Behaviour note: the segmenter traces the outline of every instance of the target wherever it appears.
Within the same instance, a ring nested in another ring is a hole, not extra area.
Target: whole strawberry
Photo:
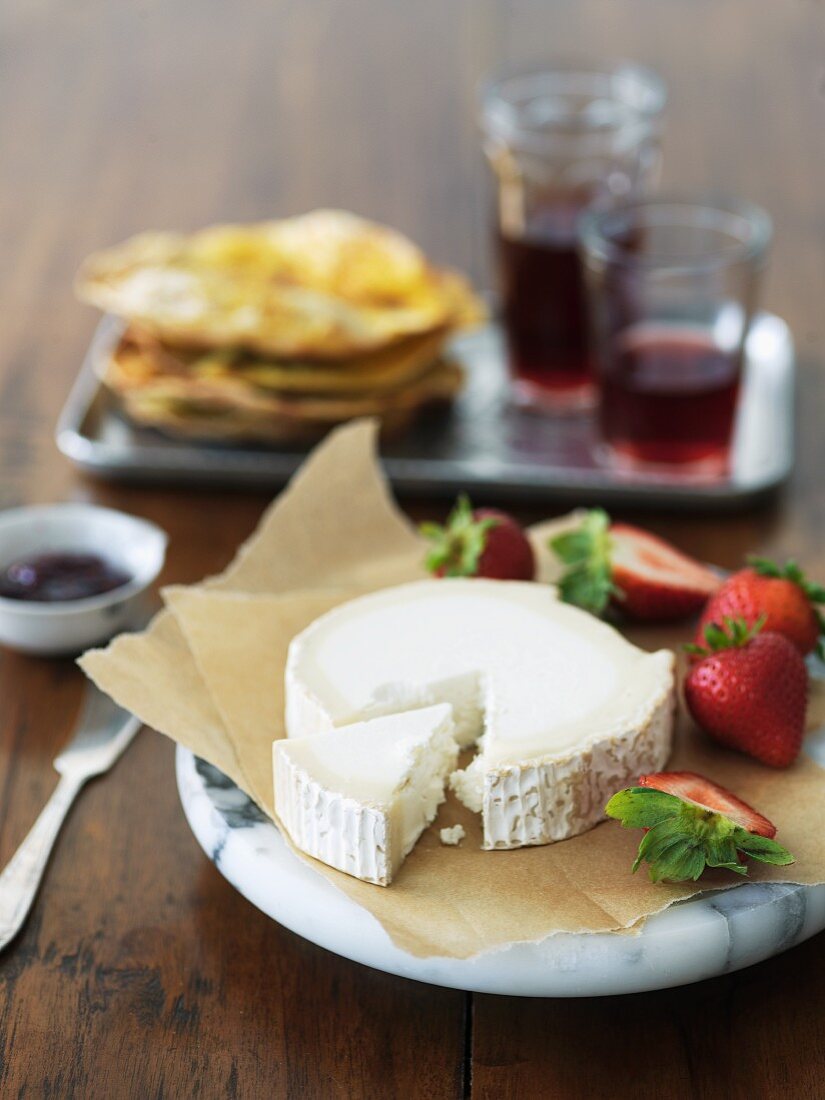
[[[770,766],[786,767],[796,759],[804,736],[808,689],[807,669],[800,651],[782,634],[763,630],[762,619],[751,626],[741,619],[726,619],[723,625],[709,624],[705,630],[706,648],[687,647],[699,659],[688,672],[684,685],[685,701],[694,719],[711,737],[724,746],[743,752]]]
[[[698,612],[721,583],[719,577],[708,568],[651,533],[628,524],[612,523],[604,511],[595,509],[587,513],[580,527],[557,536],[550,541],[549,548],[567,568],[559,584],[562,599],[600,615],[610,606],[631,618],[643,621],[664,621],[681,619]]]
[[[750,558],[750,567],[731,575],[708,602],[699,623],[699,638],[703,637],[705,627],[710,623],[721,623],[726,618],[742,619],[751,626],[762,616],[765,621],[765,630],[782,634],[792,642],[803,655],[821,649],[821,637],[825,623],[816,605],[825,601],[825,587],[810,582],[796,563],[790,560],[782,567],[767,559]]]
[[[420,532],[433,544],[425,563],[428,570],[438,577],[481,577],[490,579],[532,581],[535,575],[535,558],[533,549],[525,533],[513,518],[503,512],[492,509],[473,509],[468,498],[463,494],[458,500],[445,525],[425,523],[420,526]]]

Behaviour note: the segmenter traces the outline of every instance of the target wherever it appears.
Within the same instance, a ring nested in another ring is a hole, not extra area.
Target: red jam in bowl
[[[132,579],[125,571],[93,553],[61,551],[33,555],[16,561],[0,570],[0,598],[41,602],[63,602],[93,597],[113,590],[126,584]]]

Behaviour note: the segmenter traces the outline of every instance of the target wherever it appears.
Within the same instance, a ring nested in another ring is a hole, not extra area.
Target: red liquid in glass
[[[604,364],[601,386],[600,420],[603,439],[620,462],[696,468],[703,471],[723,473],[727,468],[741,371],[740,353],[721,350],[708,333],[692,329],[645,325],[617,336]]]
[[[574,236],[574,218],[568,210],[564,217],[565,224],[561,229],[546,221],[528,231],[524,238],[516,239],[499,234],[499,255],[503,313],[512,375],[518,387],[540,400],[543,392],[552,401],[576,403],[577,398],[590,394],[593,380],[588,341],[585,288]]]

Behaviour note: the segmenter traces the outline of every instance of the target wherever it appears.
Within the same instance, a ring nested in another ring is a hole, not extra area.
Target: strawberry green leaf
[[[708,623],[704,629],[705,647],[690,644],[684,646],[685,650],[693,655],[704,656],[727,649],[745,647],[763,628],[766,621],[766,616],[762,615],[750,626],[744,618],[724,617],[722,624],[715,622]]]
[[[680,874],[680,879],[693,877],[693,873],[683,873],[683,867],[691,853],[695,850],[695,846],[680,828],[677,819],[664,819],[649,829],[640,843],[634,866],[634,872],[642,862],[648,862],[650,878],[653,882],[671,878],[675,874]]]
[[[443,527],[440,525],[433,522],[426,521],[419,524],[419,531],[426,539],[434,540],[441,537],[443,533]]]
[[[806,585],[806,580],[803,571],[795,561],[789,560],[786,564],[784,572],[786,578],[802,586]]]
[[[592,536],[586,526],[581,529],[564,533],[555,537],[551,542],[551,547],[556,555],[563,563],[571,565],[579,564],[587,560],[591,554],[592,542]]]
[[[782,566],[770,559],[760,557],[752,554],[747,559],[748,564],[759,574],[767,577],[790,580],[797,584],[813,604],[825,603],[825,586],[809,580],[802,569],[795,560],[790,559]]]
[[[488,532],[500,522],[496,517],[488,517],[478,520],[474,518],[472,506],[467,496],[462,494],[458,499],[444,526],[430,522],[421,523],[418,530],[433,545],[425,559],[425,567],[432,573],[438,573],[448,577],[473,576],[477,575],[480,558],[486,547]]]
[[[651,880],[673,882],[696,881],[707,867],[722,868],[741,875],[747,875],[747,867],[739,855],[782,866],[794,861],[790,853],[775,841],[749,832],[724,815],[653,788],[631,787],[616,793],[608,802],[605,811],[608,816],[617,819],[627,828],[643,828],[647,831],[642,839],[632,869],[634,873],[643,862],[647,863]]]
[[[782,866],[788,865],[794,862],[794,856],[775,840],[750,833],[743,829],[739,828],[734,835],[733,840],[737,848],[753,859],[770,864]]]
[[[652,881],[664,880],[669,882],[694,881],[700,878],[706,866],[705,856],[698,846],[683,841],[680,846],[673,846],[667,851],[665,860],[661,863],[657,872],[655,863],[651,863],[651,875]]]
[[[653,788],[641,787],[632,787],[618,792],[611,797],[605,808],[607,815],[621,821],[625,828],[650,828],[669,817],[678,816],[684,801],[676,796]]]
[[[712,835],[706,838],[706,864],[711,867],[728,869],[740,874],[747,874],[747,867],[738,860],[736,846],[733,839],[733,834],[728,835]]]
[[[749,555],[746,559],[748,563],[759,575],[776,578],[781,578],[783,575],[783,571],[777,563],[770,559],[761,557],[757,555]]]
[[[594,576],[587,569],[572,571],[560,580],[559,588],[563,601],[599,615],[605,610],[613,593],[613,585],[606,577]]]
[[[609,533],[609,518],[603,510],[595,509],[587,513],[580,528],[557,536],[548,543],[550,549],[568,569],[563,575],[559,583],[560,594],[563,600],[598,615],[603,613],[612,597],[617,597],[621,595],[613,583],[610,557],[611,543]]]

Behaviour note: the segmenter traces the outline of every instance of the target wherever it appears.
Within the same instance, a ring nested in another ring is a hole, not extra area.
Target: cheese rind
[[[675,705],[673,689],[664,689],[632,723],[594,741],[584,749],[561,758],[518,763],[497,767],[488,765],[482,753],[476,758],[483,782],[481,802],[485,849],[503,849],[547,844],[577,835],[591,828],[604,819],[604,806],[613,794],[634,781],[644,772],[662,770],[670,754]],[[455,772],[451,778],[451,786],[460,788],[462,772]]]
[[[358,598],[324,615],[292,641],[286,671],[287,729],[291,738],[342,725],[373,715],[444,702],[453,706],[457,740],[464,746],[481,737],[479,753],[469,768],[454,774],[450,783],[463,802],[483,815],[485,848],[508,848],[547,843],[581,833],[603,819],[603,806],[612,793],[644,771],[661,768],[669,755],[675,706],[674,659],[670,651],[648,654],[629,643],[609,625],[559,601],[553,587],[531,583],[452,579],[415,582]]]
[[[359,723],[335,731],[274,742],[273,753],[276,811],[292,842],[304,852],[341,871],[377,885],[388,885],[424,829],[432,822],[443,799],[446,780],[455,765],[457,754],[449,705],[441,705]]]

